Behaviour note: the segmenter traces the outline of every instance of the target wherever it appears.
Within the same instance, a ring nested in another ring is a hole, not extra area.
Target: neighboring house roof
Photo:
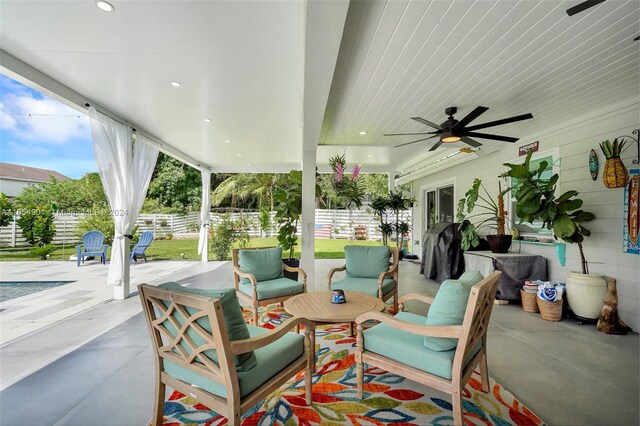
[[[0,162],[0,178],[12,179],[33,182],[50,182],[50,176],[54,177],[58,180],[69,180],[69,178],[55,171],[51,170],[32,167],[8,163]]]

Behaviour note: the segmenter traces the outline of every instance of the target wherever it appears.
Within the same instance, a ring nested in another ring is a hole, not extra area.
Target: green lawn
[[[197,260],[201,258],[197,253],[197,240],[177,240],[155,240],[146,251],[148,260]],[[343,252],[345,245],[361,245],[376,246],[382,244],[378,241],[368,241],[337,239],[315,239],[315,259],[340,259],[344,257]],[[31,253],[28,248],[18,249],[8,249],[2,248],[0,252],[0,261],[23,261],[39,260],[38,256]],[[75,247],[71,245],[66,245],[63,252],[63,246],[56,246],[56,250],[51,255],[51,260],[65,260],[75,253]],[[268,238],[255,238],[250,240],[250,247],[264,247],[277,246],[276,236]],[[298,246],[293,256],[299,258],[301,253]],[[209,260],[216,260],[210,251]]]

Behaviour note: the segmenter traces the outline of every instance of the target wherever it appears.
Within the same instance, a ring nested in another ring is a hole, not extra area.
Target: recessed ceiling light
[[[367,157],[370,158],[373,156],[369,154]]]
[[[368,133],[365,131],[360,131],[359,134],[361,135],[365,135]]]
[[[181,85],[181,83],[177,81],[172,81],[170,84],[174,87],[180,87]]]
[[[238,152],[237,156],[240,157],[243,155],[239,153]]]
[[[97,7],[106,12],[111,12],[115,10],[115,8],[113,5],[106,1],[102,0],[97,0],[96,3]]]
[[[247,166],[251,166],[251,163],[247,163]]]
[[[203,121],[206,123],[210,123],[212,120],[209,118],[205,118]]]
[[[230,140],[225,140],[225,143],[230,143]]]

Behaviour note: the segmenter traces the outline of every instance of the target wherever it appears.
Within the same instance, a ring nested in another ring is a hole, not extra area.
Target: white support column
[[[125,236],[124,252],[123,275],[122,273],[123,280],[122,285],[117,285],[113,286],[114,292],[114,300],[124,300],[128,298],[130,294],[130,263],[129,259],[130,251],[130,239]]]
[[[395,176],[393,172],[390,172],[388,175],[388,187],[389,191],[391,191],[395,189]]]
[[[301,266],[307,274],[307,291],[316,291],[314,282],[315,268],[315,196],[316,174],[316,152],[315,148],[311,150],[304,150],[302,166],[303,173],[302,182],[302,194],[301,243]]]
[[[202,196],[200,216],[201,225],[198,246],[198,252],[201,256],[201,262],[208,262],[208,234],[210,223],[210,215],[211,203],[210,199],[211,187],[211,173],[208,169],[202,168],[201,170],[202,186]]]

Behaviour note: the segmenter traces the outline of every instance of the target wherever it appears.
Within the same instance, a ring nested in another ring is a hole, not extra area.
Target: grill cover
[[[455,279],[460,277],[464,271],[464,261],[463,252],[461,248],[461,234],[458,230],[458,224],[443,222],[432,225],[425,233],[423,237],[423,244],[422,261],[420,271],[427,278],[432,279],[440,283],[447,279],[451,278]]]

